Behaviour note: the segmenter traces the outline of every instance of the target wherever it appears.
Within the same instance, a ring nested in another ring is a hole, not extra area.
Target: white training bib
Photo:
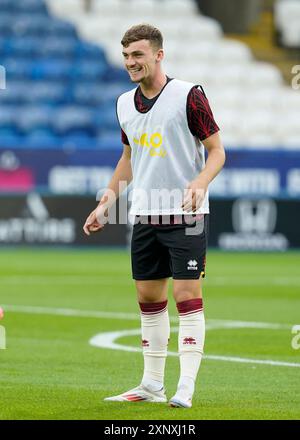
[[[117,113],[120,125],[127,136],[131,147],[131,159],[133,178],[132,202],[130,214],[135,215],[158,215],[185,214],[181,207],[183,199],[184,191],[190,181],[196,178],[205,165],[204,147],[199,139],[190,132],[187,117],[187,97],[194,84],[174,79],[169,81],[152,107],[147,113],[140,113],[135,106],[134,99],[136,88],[121,95],[117,102]],[[208,191],[201,206],[197,213],[209,213]]]

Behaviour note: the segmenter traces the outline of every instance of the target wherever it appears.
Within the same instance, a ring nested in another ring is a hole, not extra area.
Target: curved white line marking
[[[16,305],[5,305],[1,304],[6,311],[15,313],[44,314],[56,316],[73,317],[130,320],[140,320],[140,315],[133,313],[122,313],[73,309],[32,306]],[[117,344],[115,340],[124,336],[132,336],[141,334],[139,328],[134,330],[130,330],[102,333],[97,335],[90,339],[89,343],[95,347],[119,350],[130,352],[142,352],[142,348]],[[233,328],[249,328],[272,329],[291,329],[292,325],[286,324],[243,321],[237,321],[213,319],[209,319],[206,324],[206,330]],[[283,362],[270,360],[264,360],[222,356],[216,355],[204,355],[205,359],[233,362],[260,364],[291,367],[300,367],[300,364],[296,363]],[[170,322],[178,322],[178,317],[170,317]],[[167,352],[171,356],[179,356],[174,352]],[[177,329],[172,328],[171,331],[177,331]]]
[[[126,330],[120,331],[99,333],[90,339],[89,344],[95,347],[131,352],[143,352],[142,348],[125,345],[114,342],[121,337],[141,335],[141,329],[134,329],[132,330]],[[245,358],[229,356],[209,355],[204,355],[203,358],[205,359],[217,361],[233,362],[254,364],[265,365],[278,366],[300,368],[300,363],[296,363],[279,361]],[[223,324],[211,326],[206,326],[207,330],[220,328],[245,328],[244,323],[233,322],[233,325],[230,327],[229,323]],[[178,356],[178,353],[168,351],[168,356]],[[177,332],[179,328],[171,328],[171,332]],[[267,327],[259,327],[263,329]]]

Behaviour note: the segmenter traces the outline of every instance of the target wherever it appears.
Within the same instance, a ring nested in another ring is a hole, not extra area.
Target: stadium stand
[[[158,2],[157,0],[112,0],[91,1],[91,12],[83,14],[80,3],[76,0],[67,0],[63,2],[56,0],[48,0],[49,9],[57,16],[63,18],[69,17],[82,37],[105,48],[109,61],[117,66],[121,66],[122,60],[120,53],[120,37],[125,30],[135,23],[146,21],[155,24],[164,34],[166,51],[165,68],[168,75],[203,84],[211,103],[216,117],[223,130],[223,138],[227,147],[271,148],[300,148],[298,123],[300,107],[300,96],[292,91],[285,85],[279,69],[270,63],[256,61],[246,44],[225,37],[217,21],[199,14],[194,0],[166,0]],[[281,117],[284,109],[285,118]]]
[[[0,101],[0,147],[33,148],[74,146],[79,148],[104,146],[103,138],[109,145],[120,145],[120,139],[117,144],[115,135],[119,130],[117,120],[111,116],[112,111],[108,112],[107,107],[114,109],[116,97],[129,87],[127,76],[124,70],[109,64],[103,48],[80,39],[73,24],[49,14],[46,4],[40,0],[0,0],[0,59],[6,71],[6,90],[1,90]]]
[[[255,60],[248,46],[241,42],[226,38],[219,23],[214,19],[200,15],[194,0],[95,0],[90,2],[90,11],[83,8],[84,1],[78,0],[16,0],[0,0],[0,58],[6,70],[7,80],[6,90],[1,90],[0,103],[0,125],[1,147],[64,147],[85,148],[120,147],[119,127],[115,115],[115,100],[118,95],[132,87],[122,66],[120,38],[133,23],[148,22],[155,24],[164,33],[166,54],[165,69],[169,76],[176,77],[203,85],[213,108],[217,120],[222,129],[224,142],[227,148],[300,148],[299,127],[300,96],[285,85],[279,69],[270,63]],[[279,13],[278,23],[286,22]],[[287,3],[291,0],[283,0],[276,3]]]
[[[300,48],[300,0],[277,0],[275,3],[275,25],[279,33],[280,37],[280,41],[282,45],[291,48]]]

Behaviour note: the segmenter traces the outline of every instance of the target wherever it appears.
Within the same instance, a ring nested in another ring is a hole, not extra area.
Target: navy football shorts
[[[138,280],[151,280],[171,277],[174,279],[198,279],[205,276],[205,265],[208,234],[208,228],[209,214],[197,215],[197,219],[191,223],[173,224],[163,225],[165,224],[137,223],[134,225],[131,245],[131,258],[133,279]]]

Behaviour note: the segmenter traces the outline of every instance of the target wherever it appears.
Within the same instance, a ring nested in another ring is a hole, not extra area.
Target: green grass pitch
[[[141,353],[96,347],[89,344],[90,339],[98,334],[118,331],[123,332],[114,342],[123,346],[140,347],[140,336],[125,332],[139,329],[139,318],[134,285],[130,273],[130,260],[126,251],[54,250],[14,250],[0,251],[0,304],[5,310],[5,316],[0,324],[5,327],[7,335],[7,350],[0,350],[0,419],[97,419],[116,420],[263,419],[300,419],[300,351],[292,348],[292,326],[300,323],[300,253],[270,254],[239,254],[209,251],[207,258],[207,274],[204,284],[204,301],[207,326],[205,352],[197,382],[196,392],[191,409],[174,409],[165,404],[125,403],[103,402],[104,397],[120,393],[138,385],[141,378],[143,363]],[[178,357],[169,356],[166,367],[166,382],[167,396],[171,397],[175,391],[179,370]],[[176,327],[176,310],[170,288],[169,297],[169,310],[172,317],[171,326]],[[177,352],[177,333],[172,331],[169,351]]]

